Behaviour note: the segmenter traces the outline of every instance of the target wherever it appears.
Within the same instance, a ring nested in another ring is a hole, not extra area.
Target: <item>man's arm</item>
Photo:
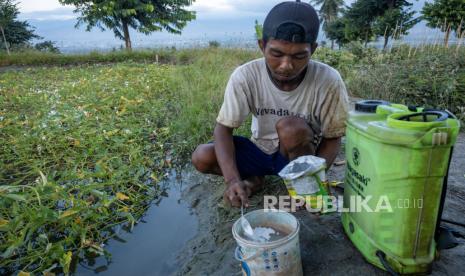
[[[235,157],[235,150],[233,140],[233,128],[230,128],[218,123],[217,123],[214,130],[214,140],[215,152],[218,164],[220,167],[224,178],[226,183],[235,182],[233,181],[241,180],[237,167]]]
[[[243,183],[237,168],[235,156],[235,150],[233,140],[233,129],[217,123],[214,132],[214,140],[215,152],[218,164],[221,169],[227,188],[224,194],[224,199],[230,202],[233,206],[240,207],[242,202],[247,208],[248,204],[247,186]]]
[[[341,144],[341,137],[337,137],[339,138],[323,138],[318,148],[317,152],[317,156],[325,159],[326,160],[327,168],[328,170],[330,168],[336,157],[339,152]]]

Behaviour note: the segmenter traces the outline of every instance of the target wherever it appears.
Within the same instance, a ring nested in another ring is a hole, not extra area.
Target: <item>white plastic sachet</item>
[[[317,193],[320,189],[319,181],[322,182],[326,181],[326,177],[325,172],[326,164],[325,159],[311,155],[302,156],[292,161],[287,165],[279,172],[279,176],[283,179],[286,185],[292,187],[298,195],[309,195]]]

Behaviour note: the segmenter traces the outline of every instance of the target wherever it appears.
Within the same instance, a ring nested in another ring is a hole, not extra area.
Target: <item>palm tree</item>
[[[339,14],[342,10],[343,4],[344,4],[344,0],[312,0],[312,3],[320,7],[319,12],[320,18],[320,22],[324,23],[323,24],[323,29],[326,33],[326,30],[329,24],[337,19]],[[331,49],[333,49],[334,45],[334,40],[331,40]]]

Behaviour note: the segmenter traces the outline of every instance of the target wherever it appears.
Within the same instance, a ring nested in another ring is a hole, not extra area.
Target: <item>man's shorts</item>
[[[237,167],[242,179],[245,179],[252,176],[277,175],[290,161],[278,151],[270,155],[263,152],[251,141],[245,137],[237,136],[233,136],[233,139],[235,147]]]

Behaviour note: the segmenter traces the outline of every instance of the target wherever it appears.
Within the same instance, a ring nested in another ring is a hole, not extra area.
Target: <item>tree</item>
[[[328,24],[326,28],[326,36],[331,40],[336,42],[339,46],[340,47],[349,42],[350,42],[347,38],[345,34],[345,28],[346,28],[344,19],[343,18],[339,18],[329,23]]]
[[[431,3],[427,2],[422,10],[423,17],[427,22],[427,26],[434,28],[440,28],[445,34],[444,40],[444,44],[446,47],[448,46],[449,38],[451,31],[454,31],[459,38],[464,32],[463,32],[465,25],[465,0],[435,0]]]
[[[24,44],[28,42],[34,38],[41,38],[35,34],[31,26],[25,21],[20,21],[16,20],[19,13],[17,6],[17,4],[10,0],[0,0],[0,30],[3,40],[4,47],[6,48],[8,54],[10,54],[10,49],[9,45],[19,45]]]
[[[320,6],[319,12],[320,18],[320,22],[324,23],[323,24],[323,29],[325,32],[328,37],[327,31],[328,27],[329,24],[333,22],[338,18],[339,14],[342,10],[342,5],[343,7],[344,1],[342,0],[313,0],[313,4]],[[331,39],[331,49],[335,48],[334,47],[334,41],[335,40]]]
[[[35,39],[40,39],[42,38],[34,33],[34,28],[26,21],[16,21],[16,20],[7,25],[5,32],[6,38],[10,45],[20,45],[29,44],[30,40]]]
[[[12,1],[8,0],[0,0],[0,31],[1,31],[5,47],[7,51],[8,55],[10,55],[9,47],[8,46],[8,42],[6,38],[5,31],[6,27],[13,22],[13,20],[18,16],[19,12],[16,6]]]
[[[405,0],[356,0],[344,14],[344,18],[346,19],[346,26],[345,30],[346,36],[350,41],[356,40],[364,42],[366,48],[368,42],[380,35],[375,28],[376,21],[381,19],[381,24],[385,25],[382,36],[386,28],[387,22],[382,23],[382,17],[389,11],[391,12],[387,13],[392,17],[387,21],[391,21],[396,12],[391,11],[396,10],[403,11],[404,7],[412,5]]]
[[[377,10],[376,2],[369,0],[358,0],[349,7],[344,14],[345,22],[345,36],[351,41],[363,41],[366,46],[369,41],[371,41],[374,35],[372,25],[375,19],[379,14]]]
[[[125,41],[125,45],[128,50],[132,48],[129,29],[132,28],[142,33],[147,34],[157,31],[165,30],[171,33],[179,34],[186,25],[188,21],[195,19],[195,12],[186,10],[183,8],[192,4],[193,0],[134,0],[130,1],[106,0],[59,0],[60,4],[76,6],[74,13],[82,13],[75,27],[87,22],[87,31],[89,31],[94,27],[98,27],[103,31],[105,27],[112,30],[116,37]]]
[[[400,6],[396,8],[389,8],[382,16],[378,16],[375,20],[374,25],[374,32],[376,36],[382,36],[384,39],[383,49],[386,49],[388,43],[390,38],[397,39],[403,35],[407,35],[409,30],[420,21],[421,21],[421,17],[414,18],[415,12],[410,9],[411,3],[409,3],[405,6]]]

